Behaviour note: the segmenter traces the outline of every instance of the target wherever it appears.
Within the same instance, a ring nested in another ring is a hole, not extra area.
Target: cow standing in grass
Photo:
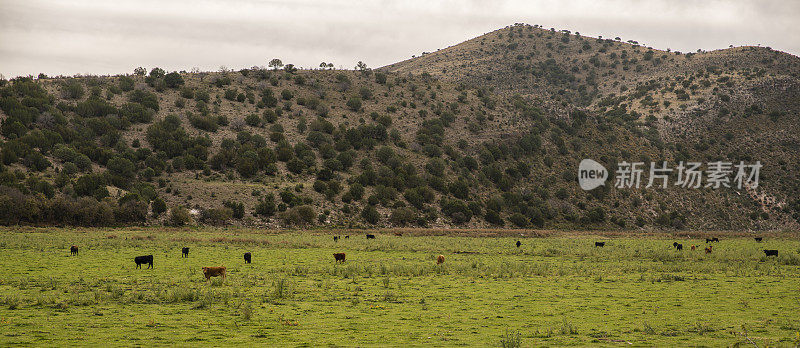
[[[209,281],[211,277],[214,277],[221,276],[224,281],[226,277],[226,267],[222,266],[222,267],[202,267],[203,273],[207,281]]]
[[[153,255],[148,255],[144,256],[138,256],[134,258],[135,264],[136,262],[136,267],[137,269],[141,268],[142,263],[143,264],[148,264],[148,268],[151,269],[153,268]]]
[[[518,239],[516,242],[516,246],[518,249],[521,245],[521,243]]]
[[[761,237],[756,237],[753,239],[757,242],[762,242],[763,238]]]
[[[244,252],[244,259],[245,263],[250,264],[251,262],[251,254],[250,252],[246,252],[245,254]]]
[[[438,255],[437,260],[437,265],[443,264],[445,260],[444,256],[442,255]]]
[[[346,258],[346,254],[344,253],[334,253],[333,255],[335,259],[335,262],[340,262],[344,263]]]
[[[367,234],[366,237],[366,239],[376,239],[376,236],[372,234]]]
[[[70,255],[73,256],[77,256],[78,254],[78,247],[74,245],[73,244],[70,248]]]
[[[182,250],[182,258],[188,258],[189,250],[189,248],[187,247],[183,247]]]
[[[595,247],[604,247],[605,243],[606,242],[595,242]]]
[[[333,238],[334,242],[338,242],[339,238],[339,236],[334,236]]]
[[[778,250],[766,250],[766,249],[762,251],[764,251],[766,256],[768,257],[771,256],[778,256]]]

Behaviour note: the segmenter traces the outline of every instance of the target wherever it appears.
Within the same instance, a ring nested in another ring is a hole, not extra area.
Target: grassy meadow
[[[242,229],[184,228],[66,229],[0,228],[0,346],[137,345],[219,346],[245,344],[277,346],[550,346],[554,345],[647,346],[797,346],[800,341],[800,242],[795,238],[766,238],[762,244],[745,237],[721,239],[710,255],[703,252],[704,240],[660,237],[558,235],[540,238],[523,238],[520,249],[513,245],[518,238],[379,234],[375,240],[366,240],[363,232],[331,231],[276,232]],[[205,282],[201,266],[227,266],[229,277]],[[135,269],[134,256],[154,254],[154,269]],[[334,263],[332,252],[347,252],[346,263]],[[780,257],[766,258],[761,249],[780,249]],[[254,263],[245,265],[241,256],[249,250]],[[78,257],[68,254],[72,243],[81,248]],[[189,258],[180,258],[183,245],[191,248]],[[673,240],[685,244],[682,252],[671,247]],[[594,240],[606,240],[605,248],[594,248]],[[435,264],[438,254],[445,255],[444,265]],[[351,237],[334,242],[333,234]],[[695,251],[688,250],[691,244],[702,246]]]

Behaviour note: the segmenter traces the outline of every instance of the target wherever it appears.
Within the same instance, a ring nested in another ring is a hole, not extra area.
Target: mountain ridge
[[[800,208],[797,168],[800,58],[765,48],[744,47],[694,54],[653,50],[639,45],[516,24],[429,54],[371,70],[349,71],[250,68],[237,71],[170,74],[158,68],[129,75],[99,77],[18,79],[0,84],[1,143],[0,190],[0,222],[7,224],[237,224],[268,227],[311,226],[342,227],[524,228],[765,229],[797,228]],[[717,190],[621,190],[608,186],[584,193],[576,183],[577,163],[591,157],[614,169],[619,161],[763,161],[762,183],[757,191]]]

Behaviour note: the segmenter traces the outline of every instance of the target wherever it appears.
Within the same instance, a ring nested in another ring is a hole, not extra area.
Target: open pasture
[[[244,229],[168,229],[146,228],[106,229],[59,229],[7,228],[0,231],[0,346],[63,345],[205,345],[256,344],[288,346],[362,346],[366,345],[423,346],[531,346],[554,345],[651,346],[796,346],[800,339],[800,242],[792,238],[767,238],[760,244],[749,238],[726,238],[722,234],[709,255],[704,252],[705,240],[644,237],[557,236],[542,238],[485,238],[461,236],[398,236],[380,231],[368,241],[363,233],[340,231],[303,231],[279,233]],[[201,267],[226,266],[228,275],[206,281]],[[153,254],[154,269],[135,269],[134,257]],[[779,249],[778,257],[766,257],[762,249]],[[346,262],[335,262],[333,253],[346,252]],[[252,252],[252,263],[244,264],[243,253]],[[70,256],[71,244],[79,247],[78,256]],[[188,258],[182,258],[181,247],[190,247]],[[671,245],[676,241],[685,247],[680,252]],[[606,241],[605,247],[594,247],[594,241]],[[437,256],[444,255],[444,263],[437,264]]]

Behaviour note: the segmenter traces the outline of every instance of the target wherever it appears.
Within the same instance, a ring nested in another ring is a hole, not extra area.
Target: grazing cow
[[[343,238],[348,239],[349,239],[349,235],[347,235]]]
[[[401,236],[404,234],[401,232],[395,232],[394,235],[397,236]]]
[[[697,246],[696,245],[692,245],[691,248],[692,251],[695,251]]]
[[[595,242],[595,247],[604,247],[605,243],[606,242]]]
[[[766,250],[766,249],[762,251],[764,251],[766,256],[778,256],[778,250]]]
[[[346,254],[344,253],[333,253],[334,259],[335,257],[335,262],[345,262],[346,256]]]
[[[334,236],[333,238],[334,242],[338,242],[339,238],[339,236]]]
[[[713,247],[714,246],[710,246],[705,248],[705,253],[708,254],[712,253]]]
[[[756,237],[753,239],[757,242],[762,242],[763,238],[761,237]]]
[[[244,252],[244,259],[245,263],[250,264],[251,262],[251,254],[250,252],[246,252],[245,254]]]
[[[182,258],[188,258],[189,250],[189,248],[187,247],[183,247],[182,250]]]
[[[676,250],[682,251],[683,249],[683,245],[678,243],[678,244],[675,245]]]
[[[366,237],[366,239],[376,239],[376,236],[372,234],[367,234]]]
[[[521,245],[521,243],[518,239],[516,242],[516,246],[518,249]]]
[[[136,269],[141,268],[142,263],[143,264],[149,264],[148,268],[153,268],[153,255],[148,255],[144,256],[138,256],[134,258],[134,260],[136,264]]]
[[[443,255],[439,255],[437,258],[437,264],[441,264],[444,263],[445,259]]]
[[[203,273],[207,281],[209,281],[211,277],[215,277],[220,276],[225,280],[226,276],[226,267],[222,266],[222,267],[202,267]]]
[[[70,255],[73,256],[73,255],[76,256],[78,255],[78,247],[74,245],[73,244],[70,248]]]

